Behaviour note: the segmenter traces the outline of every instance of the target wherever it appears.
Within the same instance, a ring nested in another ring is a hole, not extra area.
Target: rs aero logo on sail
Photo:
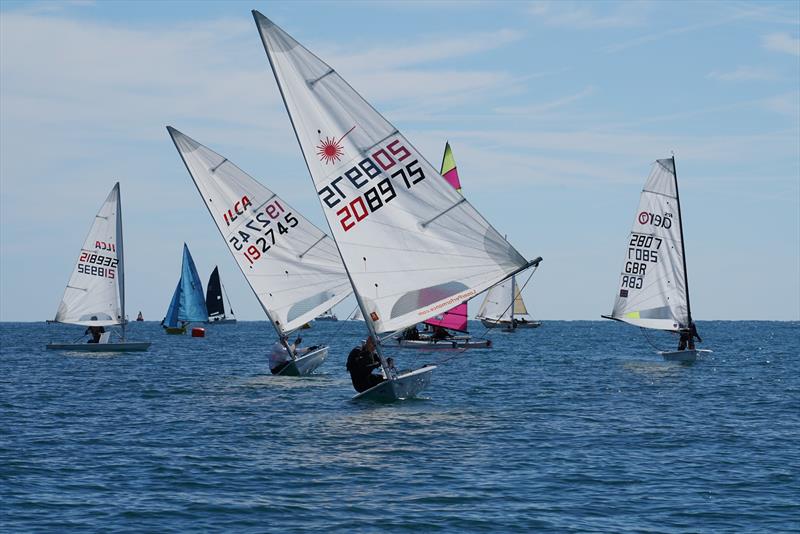
[[[673,215],[670,213],[665,213],[661,215],[655,214],[651,212],[642,211],[638,215],[637,219],[640,225],[650,225],[670,229],[672,225],[672,221]]]

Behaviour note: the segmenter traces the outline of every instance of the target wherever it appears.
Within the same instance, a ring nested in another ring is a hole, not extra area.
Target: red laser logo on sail
[[[338,140],[331,137],[327,137],[315,148],[319,149],[317,153],[320,157],[320,161],[330,164],[337,163],[341,158],[343,154],[343,150],[340,142],[351,132],[355,129],[355,125]]]

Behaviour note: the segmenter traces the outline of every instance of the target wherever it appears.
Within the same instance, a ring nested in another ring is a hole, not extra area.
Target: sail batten
[[[109,194],[95,217],[82,247],[55,317],[55,322],[88,326],[108,326],[124,323],[124,285],[121,222],[121,209],[120,186],[117,182]]]
[[[348,296],[352,291],[333,240],[294,209],[279,196],[248,175],[231,161],[173,128],[167,128],[180,155],[211,216],[230,251],[268,318],[280,336],[302,326],[323,311],[329,309]],[[219,167],[219,162],[226,160],[226,165]]]
[[[528,262],[441,175],[398,130],[367,102],[331,67],[255,10],[254,18],[330,229],[371,331],[380,334],[402,329],[435,316],[509,276]],[[471,250],[469,259],[462,258],[465,249]],[[424,276],[414,276],[414,272],[425,272]]]
[[[684,250],[681,232],[681,219],[674,162],[671,158],[656,161],[642,190],[632,229],[629,234],[614,306],[611,316],[615,319],[646,328],[675,331],[688,327],[690,321],[686,280]]]

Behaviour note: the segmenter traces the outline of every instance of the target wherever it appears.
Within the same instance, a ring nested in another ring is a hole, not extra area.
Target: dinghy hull
[[[472,349],[491,348],[492,345],[490,340],[472,341],[468,340],[452,339],[435,341],[429,340],[409,340],[399,339],[398,343],[401,348],[424,350],[459,350]]]
[[[165,333],[171,335],[181,335],[186,333],[187,329],[187,327],[183,326],[185,327],[164,327]]]
[[[693,363],[700,354],[713,352],[711,350],[701,349],[689,349],[691,350],[671,351],[662,351],[658,353],[667,361],[683,363]]]
[[[46,346],[46,350],[76,351],[77,352],[134,352],[147,351],[152,342],[121,342],[119,343],[84,343],[80,344],[72,343],[51,343]]]
[[[487,319],[481,319],[481,323],[488,328],[496,328],[501,327],[505,331],[513,331],[519,329],[528,329],[537,328],[542,325],[542,321],[523,321],[517,322],[516,327],[512,328],[511,322],[507,321],[499,321]]]
[[[410,372],[400,374],[395,378],[383,381],[375,386],[354,396],[352,400],[366,400],[378,402],[393,402],[413,398],[427,387],[430,383],[431,373],[437,366],[427,366]]]
[[[277,375],[284,376],[307,376],[317,369],[326,359],[328,352],[328,347],[324,346],[300,357],[285,366]]]

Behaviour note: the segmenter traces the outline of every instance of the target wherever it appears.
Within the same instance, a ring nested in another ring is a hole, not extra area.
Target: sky
[[[680,187],[693,318],[800,320],[800,2],[224,2],[4,2],[0,3],[0,321],[52,320],[92,219],[116,180],[122,186],[128,315],[161,320],[180,273],[182,243],[187,242],[204,281],[217,264],[239,319],[264,320],[264,315],[211,220],[164,127],[169,124],[225,156],[277,193],[321,228],[328,229],[249,10],[258,9],[337,70],[436,166],[449,139],[469,201],[526,257],[545,259],[523,292],[529,308],[538,319],[595,319],[611,311],[626,243],[643,185],[653,160],[675,154]],[[334,309],[341,316],[349,314],[355,305],[351,297]],[[470,302],[470,315],[476,314],[482,296]]]

